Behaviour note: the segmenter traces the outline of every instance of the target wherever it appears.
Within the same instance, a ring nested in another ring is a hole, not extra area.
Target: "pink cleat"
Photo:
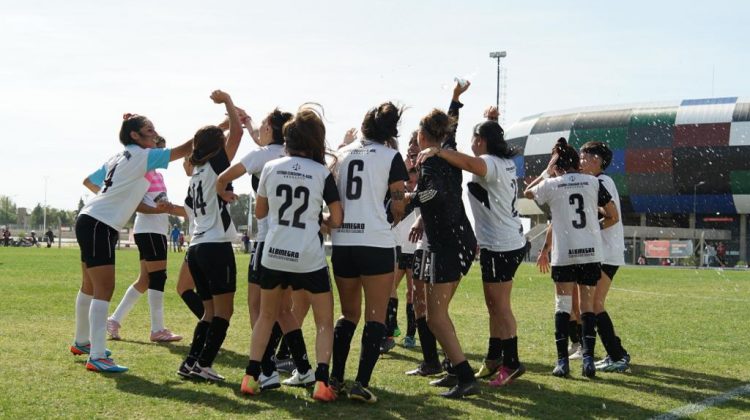
[[[120,326],[119,322],[118,322],[111,318],[108,318],[106,328],[109,335],[112,340],[121,340],[121,337],[119,333]]]
[[[525,366],[519,363],[518,369],[517,367],[515,370],[502,365],[496,378],[489,382],[489,385],[493,387],[500,387],[504,386],[509,385],[516,379],[521,376],[525,373]]]
[[[153,342],[174,342],[182,340],[183,337],[179,335],[173,334],[170,330],[165,328],[165,329],[158,331],[150,333],[150,340]]]

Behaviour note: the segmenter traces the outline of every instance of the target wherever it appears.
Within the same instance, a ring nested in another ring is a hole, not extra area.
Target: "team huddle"
[[[457,84],[447,113],[435,108],[423,117],[411,136],[406,159],[398,151],[399,123],[403,109],[388,101],[366,112],[359,135],[351,129],[337,150],[327,149],[322,107],[306,103],[294,114],[274,109],[255,131],[245,111],[235,106],[229,94],[214,90],[210,99],[225,107],[228,118],[220,124],[202,127],[185,143],[170,150],[145,116],[125,114],[118,138],[125,148],[85,179],[84,184],[96,194],[79,213],[75,230],[81,253],[83,280],[76,299],[76,328],[71,353],[88,356],[86,369],[102,372],[125,372],[127,367],[115,363],[106,347],[106,336],[120,340],[120,326],[141,295],[147,292],[151,318],[151,342],[182,340],[164,325],[163,296],[166,279],[168,214],[189,219],[191,240],[177,282],[178,293],[197,318],[189,350],[176,373],[186,379],[225,380],[212,366],[227,334],[233,314],[237,275],[233,246],[237,233],[227,208],[236,198],[231,184],[248,174],[256,197],[257,233],[249,262],[247,299],[251,328],[250,354],[239,391],[252,396],[282,386],[313,386],[312,399],[331,402],[342,396],[369,404],[378,401],[369,384],[380,355],[391,350],[401,332],[397,324],[398,284],[406,276],[407,328],[403,344],[407,349],[420,343],[423,359],[408,375],[436,378],[429,384],[447,388],[442,397],[461,398],[479,393],[479,379],[489,379],[490,387],[508,386],[526,372],[518,354],[518,339],[511,301],[513,278],[526,253],[527,242],[516,205],[519,192],[514,149],[506,143],[493,106],[473,129],[470,156],[457,150],[455,137],[465,84]],[[556,288],[555,337],[558,359],[552,375],[569,376],[569,358],[582,358],[582,375],[593,378],[597,371],[625,371],[630,360],[603,305],[610,285],[623,260],[624,244],[617,191],[613,181],[603,173],[612,159],[612,151],[602,142],[588,142],[577,151],[560,138],[546,170],[523,191],[524,196],[550,208],[552,222],[537,263],[543,272],[550,271]],[[476,373],[465,357],[449,312],[449,305],[463,276],[468,272],[478,252],[489,321],[489,343],[486,358]],[[119,232],[135,211],[134,238],[140,254],[140,276],[128,289],[112,316],[107,315],[115,284],[115,248]],[[183,206],[170,203],[162,176],[156,170],[182,158],[190,184]],[[346,383],[345,367],[360,318],[364,323],[355,380]],[[316,328],[314,369],[309,360],[301,327],[311,307]],[[335,321],[333,288],[324,243],[324,236],[330,235],[332,246],[330,261],[342,313]],[[233,165],[245,127],[258,146]],[[462,200],[462,170],[473,174],[466,188],[475,222],[472,228]],[[602,361],[593,362],[597,330],[608,354]],[[282,382],[278,371],[292,373]]]

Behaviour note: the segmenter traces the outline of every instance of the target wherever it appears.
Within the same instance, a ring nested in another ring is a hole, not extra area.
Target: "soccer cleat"
[[[196,362],[190,374],[192,378],[198,378],[203,379],[209,381],[224,381],[226,378],[219,374],[211,367],[204,367],[200,366],[200,364]]]
[[[327,402],[331,402],[336,400],[337,396],[337,392],[334,391],[331,386],[327,385],[321,381],[317,381],[314,388],[313,395],[313,399],[318,401]]]
[[[377,402],[377,397],[367,388],[363,386],[358,382],[355,382],[349,392],[349,399],[353,400],[360,401],[371,404]]]
[[[457,375],[453,374],[448,374],[440,378],[432,381],[431,380],[429,384],[433,386],[439,387],[443,387],[452,388],[458,384],[458,379]]]
[[[505,386],[510,384],[517,378],[521,376],[525,373],[525,366],[519,362],[519,366],[515,369],[512,369],[505,366],[501,367],[498,374],[496,378],[489,382],[489,386],[498,387]]]
[[[416,340],[414,336],[406,336],[403,341],[402,346],[405,348],[410,349],[416,347]]]
[[[595,368],[598,370],[603,370],[604,367],[608,366],[613,363],[610,356],[608,354],[606,357],[596,362],[595,363]]]
[[[90,343],[84,345],[80,345],[74,342],[74,344],[70,346],[70,352],[74,355],[78,356],[79,355],[89,355],[91,347]],[[106,357],[110,357],[112,353],[109,349],[105,349]]]
[[[383,354],[387,353],[394,348],[395,348],[396,344],[396,343],[393,337],[385,337],[381,343],[380,346],[380,353]]]
[[[479,379],[488,377],[492,375],[498,371],[502,364],[502,360],[495,360],[485,359],[484,362],[480,368],[475,374],[474,376]]]
[[[405,372],[406,375],[413,376],[434,376],[439,374],[443,372],[443,368],[440,363],[430,364],[423,362],[417,367],[418,368]]]
[[[274,354],[271,358],[276,365],[278,371],[290,374],[297,368],[293,359],[293,358],[278,359]]]
[[[179,335],[173,334],[170,330],[165,328],[159,331],[151,332],[150,337],[150,341],[155,342],[174,342],[182,340],[183,337]]]
[[[280,388],[281,385],[278,371],[274,370],[270,376],[266,376],[261,372],[260,377],[259,375],[258,381],[262,390],[268,390],[273,389]]]
[[[594,378],[596,374],[596,370],[593,358],[592,356],[584,356],[582,360],[582,375],[588,378]]]
[[[475,379],[470,382],[464,383],[459,383],[449,390],[449,391],[439,394],[443,397],[453,399],[457,399],[472,395],[479,394],[479,382]]]
[[[86,369],[91,371],[107,373],[120,373],[128,371],[127,367],[116,364],[113,359],[109,358],[104,358],[94,359],[88,358],[86,365]]]
[[[346,383],[344,382],[339,382],[336,378],[332,377],[330,377],[329,382],[329,386],[331,389],[337,396],[346,394]]]
[[[569,359],[558,359],[557,363],[552,373],[554,376],[561,377],[565,377],[569,376],[570,369],[569,366]]]
[[[177,371],[177,374],[182,377],[186,379],[188,379],[192,378],[191,373],[195,363],[191,364],[189,364],[187,360],[184,360],[180,365]]]
[[[121,340],[121,337],[119,333],[119,330],[121,326],[117,321],[111,318],[107,319],[106,329],[112,340]]]
[[[583,350],[580,344],[581,343],[573,343],[569,348],[569,358],[570,360],[574,360],[581,359],[583,356]]]
[[[624,357],[617,361],[611,362],[608,366],[596,367],[596,370],[600,370],[606,372],[614,372],[621,373],[626,371],[630,369],[629,362],[628,358]]]
[[[296,368],[291,377],[283,381],[284,385],[300,387],[304,387],[312,385],[315,381],[314,373],[312,369],[308,369],[308,371],[301,375]]]
[[[248,395],[257,395],[261,392],[261,388],[259,382],[254,378],[250,375],[245,374],[241,383],[240,393]]]
[[[397,325],[394,329],[393,337],[399,337],[401,335],[401,331]]]

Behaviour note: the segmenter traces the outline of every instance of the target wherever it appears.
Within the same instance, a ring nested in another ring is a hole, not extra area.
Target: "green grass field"
[[[130,367],[127,374],[105,375],[85,371],[83,357],[73,357],[68,351],[74,328],[73,304],[80,281],[80,268],[77,249],[22,249],[0,248],[0,279],[3,301],[0,311],[0,417],[137,417],[141,418],[201,416],[280,418],[340,417],[345,418],[493,418],[513,416],[535,418],[649,418],[750,383],[750,282],[747,272],[698,271],[663,268],[624,268],[618,273],[607,307],[632,358],[632,372],[624,374],[599,374],[594,381],[580,376],[580,361],[571,361],[572,379],[561,379],[550,376],[555,356],[553,333],[553,286],[548,276],[538,274],[532,264],[523,264],[515,281],[513,302],[519,330],[519,354],[528,373],[505,390],[485,386],[481,395],[461,401],[444,400],[424,379],[404,376],[403,372],[415,366],[421,355],[419,348],[407,350],[400,346],[380,359],[370,386],[381,401],[370,407],[344,400],[327,405],[314,402],[306,390],[283,388],[248,399],[238,392],[246,361],[250,334],[246,300],[246,255],[236,256],[240,273],[234,315],[224,347],[214,367],[228,378],[225,384],[208,384],[180,380],[175,371],[188,348],[190,338],[173,345],[149,343],[148,301],[143,298],[123,324],[121,342],[108,342],[117,361]],[[464,348],[475,370],[486,351],[488,326],[477,263],[462,283],[450,309]],[[173,290],[181,258],[171,253],[166,309],[167,327],[185,336],[191,336],[195,319]],[[137,273],[137,251],[122,251],[117,254],[117,285],[110,314]],[[703,411],[696,418],[750,418],[750,395],[745,394]],[[347,371],[350,381],[356,372],[361,325],[353,344]],[[309,352],[314,350],[313,329],[308,319],[304,330]],[[400,327],[406,328],[403,300],[399,309]],[[603,356],[602,343],[597,343],[597,358]]]

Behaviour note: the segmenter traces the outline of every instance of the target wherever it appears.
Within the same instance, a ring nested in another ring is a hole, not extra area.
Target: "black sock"
[[[311,367],[308,360],[304,338],[301,329],[296,329],[285,334],[292,357],[294,359],[298,373],[303,374],[309,371]]]
[[[571,343],[579,343],[580,339],[580,337],[578,333],[578,328],[577,326],[579,325],[576,320],[570,320],[569,323],[569,329],[568,327],[569,334],[569,338]]]
[[[511,369],[517,369],[520,364],[518,356],[518,347],[517,349],[518,338],[516,337],[509,338],[511,339],[502,340],[503,356],[503,366],[507,367]]]
[[[194,314],[198,319],[202,318],[204,313],[204,309],[203,302],[199,295],[193,290],[189,289],[182,293],[181,297],[184,302],[187,306]]]
[[[257,381],[261,372],[261,361],[249,360],[248,364],[245,370],[246,374],[251,376]]]
[[[393,336],[395,329],[395,325],[393,322],[392,312],[393,310],[393,298],[389,298],[386,310],[386,316],[385,321],[386,329],[386,333],[389,337]]]
[[[205,344],[207,333],[210,326],[212,322],[200,320],[197,324],[194,330],[193,339],[189,352],[189,359],[193,362],[197,360]]]
[[[272,359],[276,348],[283,334],[283,333],[277,321],[273,326],[261,363],[262,367],[262,371],[265,376],[270,376],[276,369],[276,365]]]
[[[214,317],[208,330],[204,347],[198,359],[199,362],[202,367],[208,367],[212,366],[214,360],[225,339],[229,325],[229,321],[220,317]]]
[[[450,375],[456,375],[456,371],[455,368],[445,352],[443,352],[443,359],[441,363],[441,365],[446,372]]]
[[[605,311],[596,315],[596,325],[599,335],[608,354],[613,361],[619,361],[624,355],[624,349],[622,349],[619,338],[615,335],[614,327],[610,317],[606,311]]]
[[[576,320],[576,326],[575,330],[577,335],[578,341],[579,342],[583,345],[583,334],[582,321],[580,318],[577,322]]]
[[[346,363],[350,349],[351,342],[356,328],[356,324],[341,317],[337,322],[334,329],[334,336],[332,356],[332,377],[337,379],[341,383],[343,383]]]
[[[329,385],[329,368],[328,364],[322,363],[318,363],[317,368],[315,372],[315,380],[324,382],[325,385]]]
[[[435,336],[432,333],[429,328],[425,317],[421,317],[416,320],[420,343],[423,355],[424,363],[434,365],[439,364],[439,360],[437,352],[437,345]]]
[[[460,383],[470,383],[475,381],[474,373],[469,364],[468,360],[464,360],[463,362],[455,366],[454,369]]]
[[[502,347],[502,339],[495,337],[490,337],[489,340],[488,350],[486,358],[488,360],[497,360],[501,358],[503,350]]]
[[[570,314],[565,312],[555,312],[555,336],[558,359],[567,359],[568,357],[567,343],[569,334],[569,328]]]
[[[291,357],[290,351],[287,342],[286,336],[283,336],[279,345],[279,346],[278,350],[276,354],[276,358],[279,360],[287,359]]]
[[[380,354],[380,344],[386,333],[386,328],[383,323],[372,321],[365,322],[361,343],[361,354],[359,362],[358,373],[356,379],[363,387],[368,387],[371,376]]]
[[[407,329],[406,336],[410,337],[414,337],[416,333],[416,327],[417,329],[416,323],[414,307],[412,303],[407,303],[406,309],[407,321]]]
[[[583,355],[593,357],[596,340],[596,317],[593,312],[587,312],[582,314],[581,315],[583,332],[582,343]]]

